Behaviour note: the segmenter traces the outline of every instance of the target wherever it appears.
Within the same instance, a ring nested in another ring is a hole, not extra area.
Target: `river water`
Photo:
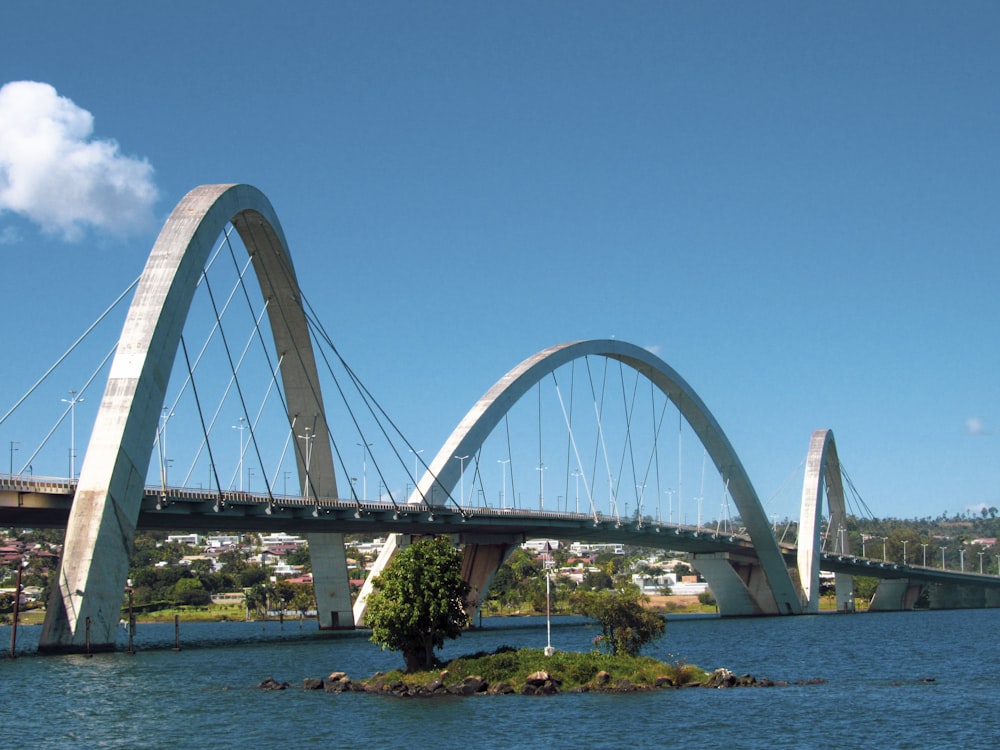
[[[380,650],[359,633],[318,633],[315,623],[266,623],[181,624],[179,651],[174,651],[174,626],[139,624],[136,639],[137,655],[36,656],[38,626],[18,629],[18,658],[0,662],[0,718],[9,746],[39,748],[226,748],[233,747],[414,748],[651,748],[674,747],[776,748],[995,748],[1000,742],[1000,609],[741,619],[683,616],[670,617],[665,637],[643,651],[653,657],[792,682],[820,677],[825,683],[771,688],[716,690],[671,690],[623,695],[483,696],[468,698],[405,699],[350,693],[336,695],[300,689],[302,679],[341,670],[357,679],[402,666],[400,655]],[[483,627],[445,645],[443,659],[507,645],[541,648],[546,645],[545,618],[486,619]],[[578,618],[553,619],[552,645],[561,650],[589,650],[597,628]],[[293,689],[277,692],[254,689],[267,676],[292,683]],[[0,642],[7,651],[11,628],[1,627]]]

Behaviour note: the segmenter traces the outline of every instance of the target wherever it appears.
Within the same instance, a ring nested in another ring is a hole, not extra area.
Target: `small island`
[[[502,647],[491,654],[475,654],[454,659],[439,669],[406,672],[399,670],[377,674],[365,680],[355,681],[343,672],[333,672],[326,679],[306,678],[302,684],[303,689],[324,690],[329,693],[357,692],[404,697],[499,695],[525,695],[536,696],[585,692],[624,693],[698,687],[709,688],[758,687],[788,686],[790,682],[759,679],[747,674],[739,676],[724,667],[710,672],[696,666],[679,662],[667,664],[649,657],[633,656],[617,656],[601,653],[556,652],[547,657],[542,649],[515,649]],[[269,677],[257,686],[262,689],[283,690],[292,686]],[[795,684],[820,684],[823,680],[813,679]]]
[[[402,652],[407,670],[396,670],[356,682],[343,672],[332,672],[326,679],[306,678],[302,687],[336,693],[361,692],[402,696],[474,695],[491,694],[550,695],[561,692],[591,692],[624,693],[672,688],[699,687],[722,688],[782,685],[788,683],[757,679],[749,675],[737,676],[727,668],[708,671],[680,661],[669,664],[639,654],[641,647],[665,634],[666,618],[643,608],[643,595],[635,588],[624,588],[614,592],[580,592],[574,596],[575,612],[595,619],[601,626],[601,635],[594,639],[595,650],[589,653],[559,652],[551,648],[518,650],[503,645],[491,653],[482,652],[440,664],[434,652],[449,638],[457,638],[469,624],[466,605],[469,587],[461,576],[461,555],[446,538],[425,538],[410,545],[397,555],[374,582],[375,591],[368,599],[367,622],[372,629],[371,640],[385,649]],[[286,689],[291,685],[268,678],[257,686],[262,689]]]

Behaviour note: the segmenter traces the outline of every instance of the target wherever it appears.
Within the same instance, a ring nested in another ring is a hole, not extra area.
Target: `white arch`
[[[819,612],[820,540],[824,487],[830,512],[828,529],[833,538],[835,551],[844,555],[850,555],[850,546],[846,531],[846,509],[840,464],[832,429],[814,430],[807,457],[800,513],[797,554],[797,564],[804,605],[807,612]],[[853,607],[853,593],[852,576],[837,573],[836,582],[838,609]]]
[[[570,342],[548,348],[523,361],[504,376],[476,403],[459,424],[437,454],[418,484],[411,499],[436,504],[445,503],[460,478],[461,468],[452,458],[457,455],[474,455],[497,424],[518,399],[543,378],[570,361],[591,355],[603,356],[618,360],[645,376],[673,401],[699,438],[724,480],[752,539],[778,613],[797,614],[801,612],[801,601],[757,495],[740,461],[718,423],[692,388],[670,366],[647,350],[624,341],[603,339]],[[370,585],[366,582],[354,608],[356,622],[361,622]],[[368,581],[382,569],[394,552],[394,543],[387,543]]]
[[[315,425],[308,479],[325,494],[336,496],[334,467],[311,340],[294,269],[278,218],[264,194],[249,185],[203,185],[187,193],[167,219],[152,249],[127,316],[83,464],[67,530],[58,583],[53,590],[39,646],[41,650],[82,650],[86,640],[85,624],[89,624],[90,648],[113,648],[127,566],[160,411],[195,288],[212,247],[228,222],[233,224],[245,244],[268,309],[276,350],[281,356],[281,373],[290,422],[298,415]],[[349,583],[341,534],[311,534],[308,542],[320,575],[315,588],[321,617],[331,626],[339,616],[350,617]],[[304,461],[298,456],[299,476],[305,477]]]

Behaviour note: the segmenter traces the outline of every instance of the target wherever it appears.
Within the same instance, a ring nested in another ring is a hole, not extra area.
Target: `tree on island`
[[[597,620],[602,628],[602,635],[595,640],[601,644],[613,655],[637,656],[644,645],[662,636],[665,632],[666,622],[664,615],[646,610],[641,604],[649,599],[633,584],[616,591],[578,591],[570,598],[574,612]]]
[[[446,537],[420,539],[400,551],[373,582],[373,591],[368,599],[365,623],[372,629],[371,641],[384,648],[402,652],[408,673],[435,667],[435,649],[443,646],[445,638],[456,639],[469,623],[465,599],[471,589],[461,576],[462,554]]]

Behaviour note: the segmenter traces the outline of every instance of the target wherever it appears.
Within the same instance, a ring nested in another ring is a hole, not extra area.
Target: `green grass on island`
[[[471,678],[479,678],[493,692],[522,692],[537,673],[546,673],[559,692],[574,691],[623,691],[707,684],[712,674],[696,666],[679,662],[667,664],[650,657],[615,655],[595,651],[587,653],[558,651],[547,657],[542,649],[515,649],[502,647],[492,654],[479,653],[454,659],[435,669],[410,673],[400,670],[379,674],[365,681],[368,690],[400,693],[438,685],[445,689],[463,685]]]

